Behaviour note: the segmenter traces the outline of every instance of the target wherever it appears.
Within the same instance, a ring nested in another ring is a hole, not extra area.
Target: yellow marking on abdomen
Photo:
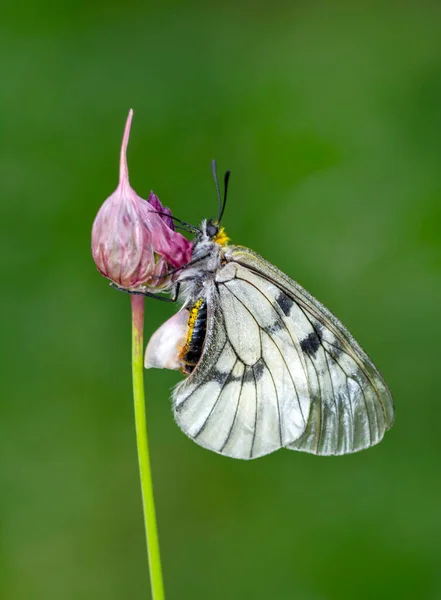
[[[180,358],[183,358],[188,352],[192,337],[197,318],[200,308],[203,303],[203,298],[199,298],[190,310],[189,315],[188,322],[188,326],[187,339],[185,344],[183,348],[180,353]]]

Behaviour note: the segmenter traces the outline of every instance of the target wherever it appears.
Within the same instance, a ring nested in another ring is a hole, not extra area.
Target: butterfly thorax
[[[211,220],[204,220],[201,225],[200,233],[194,242],[191,263],[187,268],[183,269],[178,279],[180,286],[180,298],[183,302],[183,306],[189,311],[187,338],[186,342],[180,353],[184,366],[182,370],[186,374],[190,374],[198,363],[204,346],[207,322],[207,297],[208,291],[212,286],[218,271],[221,267],[228,239],[223,227],[221,228]]]
[[[206,282],[214,280],[217,270],[221,267],[226,246],[229,240],[223,227],[219,227],[217,223],[211,220],[203,220],[200,227],[200,233],[193,242],[193,248],[191,260],[189,266],[183,269],[178,279],[180,286],[180,297],[186,307],[191,305],[204,295],[204,289]]]

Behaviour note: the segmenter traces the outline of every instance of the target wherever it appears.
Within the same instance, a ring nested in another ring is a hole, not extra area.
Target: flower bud
[[[175,230],[170,210],[162,205],[157,196],[151,192],[148,201],[140,198],[131,187],[129,181],[126,154],[133,112],[130,110],[126,124],[121,148],[119,185],[116,190],[102,205],[95,219],[92,230],[92,254],[99,271],[107,278],[124,288],[133,290],[143,286],[150,289],[166,287],[169,282],[168,278],[156,278],[164,275],[170,270],[184,265],[191,260],[192,244],[187,239]],[[167,213],[161,216],[158,212]]]

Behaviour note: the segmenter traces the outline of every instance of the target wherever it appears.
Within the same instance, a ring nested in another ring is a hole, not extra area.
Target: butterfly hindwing
[[[174,410],[176,421],[186,434],[205,447],[229,456],[247,459],[265,455],[296,440],[305,429],[309,410],[309,394],[305,368],[302,362],[300,348],[295,349],[279,315],[271,303],[248,283],[234,278],[226,282],[227,270],[223,270],[218,280],[207,289],[207,331],[205,345],[200,362],[192,374],[176,388],[174,395]]]

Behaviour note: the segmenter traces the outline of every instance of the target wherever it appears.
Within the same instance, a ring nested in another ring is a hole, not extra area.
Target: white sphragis
[[[145,356],[145,368],[164,368],[172,370],[179,370],[182,366],[182,362],[179,356],[180,351],[186,341],[188,333],[188,327],[189,311],[182,309],[160,327],[151,337],[146,349]]]
[[[191,264],[183,269],[177,280],[180,298],[184,300],[184,310],[164,324],[152,338],[147,349],[146,367],[180,368],[188,376],[173,391],[173,408],[176,421],[183,431],[197,443],[213,451],[235,458],[250,459],[265,455],[281,447],[325,455],[337,455],[355,452],[378,443],[393,422],[394,414],[392,397],[382,377],[370,359],[338,319],[298,284],[254,252],[244,247],[227,245],[228,239],[219,224],[225,202],[217,220],[203,221],[193,247]]]

